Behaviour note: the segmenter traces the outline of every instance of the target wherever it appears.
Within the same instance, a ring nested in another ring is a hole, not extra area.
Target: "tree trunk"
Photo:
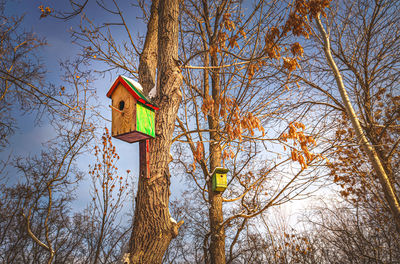
[[[222,227],[223,220],[222,201],[222,197],[221,193],[216,193],[212,191],[212,182],[210,181],[208,185],[209,191],[209,200],[210,206],[209,213],[209,217],[211,233],[211,241],[209,250],[210,254],[210,259],[212,264],[222,264],[226,263],[225,254],[225,233],[223,225]],[[217,167],[217,166],[210,165],[211,169]]]
[[[152,87],[155,74],[154,62],[157,55],[155,47],[158,46],[158,58],[157,63],[158,67],[157,96],[155,101],[160,110],[156,112],[156,137],[150,141],[150,179],[140,177],[138,186],[132,235],[130,241],[130,263],[161,263],[165,252],[171,241],[178,233],[178,229],[182,222],[177,224],[171,217],[168,206],[170,193],[170,176],[168,166],[172,141],[172,135],[179,105],[181,100],[180,86],[182,82],[182,76],[180,70],[177,66],[174,59],[178,57],[178,34],[179,0],[161,0],[158,5],[158,1],[153,1],[151,9],[152,13],[148,28],[144,50],[141,57],[139,77],[147,93]],[[158,28],[158,33],[154,31]]]
[[[158,12],[159,0],[153,0],[150,12],[150,17],[149,22],[147,28],[147,32],[143,49],[142,53],[140,57],[139,66],[139,80],[144,90],[145,95],[149,93],[156,83],[157,53],[158,55],[158,23],[159,17]]]
[[[208,183],[209,197],[209,201],[210,205],[209,210],[209,217],[211,233],[211,241],[209,250],[210,254],[210,259],[212,264],[222,264],[226,263],[225,254],[225,233],[223,225],[222,194],[217,192],[213,192],[212,187],[212,179],[209,179]],[[214,101],[214,111],[208,116],[208,120],[210,132],[210,144],[209,148],[210,152],[210,172],[213,172],[215,168],[221,166],[221,158],[220,135],[215,131],[219,131],[219,112],[220,90],[220,77],[219,69],[215,69],[212,74],[211,78],[212,82],[212,97]],[[218,59],[216,55],[212,55],[211,62],[212,66],[218,66]]]
[[[319,13],[316,18],[317,28],[322,38],[325,55],[329,65],[332,70],[336,80],[338,88],[342,98],[348,116],[351,122],[361,146],[364,151],[367,155],[372,165],[374,171],[377,175],[383,190],[385,196],[397,226],[400,230],[400,206],[399,201],[393,186],[390,181],[390,180],[376,151],[375,147],[370,144],[364,133],[357,116],[350,101],[349,97],[343,83],[342,77],[332,56],[329,37],[324,28],[320,19]]]

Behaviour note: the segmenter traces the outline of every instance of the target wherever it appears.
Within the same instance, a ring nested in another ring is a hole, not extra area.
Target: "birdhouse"
[[[220,167],[216,167],[212,175],[212,187],[213,191],[222,192],[227,188],[227,174],[229,171],[229,169],[222,168]]]
[[[119,76],[115,81],[106,96],[112,99],[112,105],[109,106],[112,108],[112,136],[121,140],[131,143],[141,141],[155,137],[155,110],[159,109],[156,105],[151,102],[151,100],[144,95],[142,86],[137,82],[124,76]]]

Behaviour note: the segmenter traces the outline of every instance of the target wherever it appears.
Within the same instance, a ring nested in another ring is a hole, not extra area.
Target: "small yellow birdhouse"
[[[111,105],[112,111],[112,136],[114,137],[130,143],[141,141],[155,137],[155,110],[159,109],[156,105],[152,103],[150,99],[145,96],[142,91],[142,86],[137,82],[124,76],[119,76],[115,81],[106,95],[113,100]]]
[[[213,191],[222,192],[227,188],[227,174],[229,171],[229,169],[222,168],[220,167],[216,167],[212,175],[212,187]]]

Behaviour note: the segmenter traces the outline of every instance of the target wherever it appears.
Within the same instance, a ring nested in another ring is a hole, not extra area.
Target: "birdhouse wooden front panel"
[[[227,172],[229,171],[228,169],[220,168],[216,168],[212,176],[212,183],[213,191],[222,192],[227,188]]]
[[[155,111],[159,108],[151,102],[142,92],[142,88],[140,84],[129,78],[123,76],[119,76],[107,94],[112,100],[112,136],[114,137],[130,143],[141,141],[155,137]]]
[[[112,104],[113,108],[112,113],[112,137],[124,136],[123,135],[131,132],[136,131],[136,103],[137,105],[136,99],[132,97],[128,91],[124,88],[122,84],[119,84],[115,90],[112,95]]]

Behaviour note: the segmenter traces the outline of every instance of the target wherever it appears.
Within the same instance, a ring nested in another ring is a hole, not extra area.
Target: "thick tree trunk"
[[[386,172],[374,146],[370,144],[364,133],[356,114],[351,103],[343,82],[341,74],[331,54],[330,41],[329,37],[324,28],[320,19],[320,14],[316,18],[317,28],[322,38],[325,55],[329,65],[333,72],[337,83],[338,89],[340,93],[348,116],[351,121],[352,125],[359,140],[361,147],[367,155],[372,165],[374,171],[377,175],[383,190],[386,199],[395,221],[400,230],[400,204],[393,185],[391,184],[389,176]]]
[[[178,30],[179,4],[178,0],[161,0],[158,6],[158,23],[157,20],[157,1],[153,1],[152,8],[152,17],[148,27],[145,48],[141,57],[140,79],[147,93],[152,87],[155,74],[154,64],[156,55],[155,44],[158,48],[158,74],[156,103],[160,109],[156,114],[156,138],[150,141],[150,179],[140,177],[137,194],[133,229],[130,241],[130,263],[161,263],[170,242],[178,233],[178,229],[181,223],[177,224],[171,217],[168,206],[170,193],[170,178],[168,166],[172,141],[172,135],[179,105],[181,100],[180,86],[182,82],[182,76],[180,70],[177,66],[174,59],[178,57]],[[158,28],[158,32],[152,32]],[[154,38],[159,39],[157,43]]]

